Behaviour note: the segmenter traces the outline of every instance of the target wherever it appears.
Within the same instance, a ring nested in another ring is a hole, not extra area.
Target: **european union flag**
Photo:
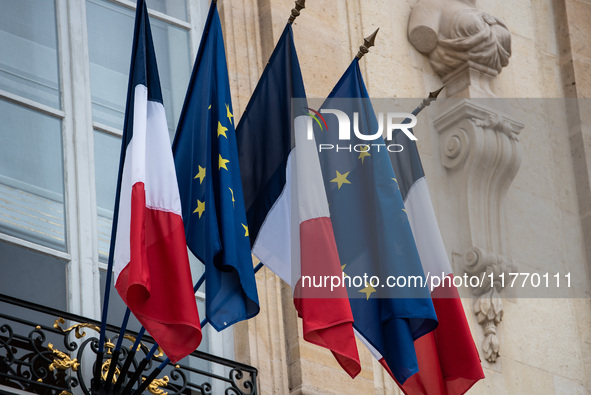
[[[188,248],[205,264],[206,318],[218,332],[239,321],[251,318],[259,312],[259,305],[250,247],[248,224],[246,218],[237,150],[232,106],[222,32],[216,3],[212,2],[186,96],[173,146]]]
[[[371,141],[359,139],[350,129],[351,140],[339,140],[339,123],[336,116],[323,110],[338,110],[346,113],[351,121],[351,130],[356,123],[360,132],[364,134],[374,134],[378,125],[359,67],[358,60],[354,60],[322,106],[320,111],[327,123],[327,130],[315,129],[316,143],[336,147],[330,150],[324,150],[319,154],[340,261],[346,275],[353,279],[366,275],[370,280],[349,288],[349,297],[354,319],[354,326],[361,338],[380,362],[388,367],[398,382],[402,383],[419,370],[413,341],[436,328],[437,320],[429,292],[420,279],[425,280],[424,274],[386,147],[381,134]],[[388,287],[386,282],[390,275],[416,281],[416,286],[400,287]],[[379,284],[371,280],[371,276],[379,277]]]

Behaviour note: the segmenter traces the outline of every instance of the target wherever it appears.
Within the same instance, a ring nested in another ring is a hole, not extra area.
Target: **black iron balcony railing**
[[[0,294],[0,393],[11,393],[11,388],[36,394],[65,395],[76,393],[91,394],[91,381],[95,366],[100,322]],[[150,385],[145,393],[168,395],[185,394],[257,395],[257,371],[254,367],[202,352],[196,351],[175,365],[169,364]],[[138,333],[127,331],[113,378],[113,386],[119,378],[121,387],[138,388],[143,381],[165,358],[160,351],[155,355],[139,374],[133,374],[143,366],[140,362],[148,353],[154,341],[150,336],[144,336],[128,370],[120,377],[123,366]],[[111,353],[119,333],[119,328],[108,325],[105,357],[102,362],[101,371],[105,381],[111,362]],[[133,377],[137,377],[136,382],[128,386]]]

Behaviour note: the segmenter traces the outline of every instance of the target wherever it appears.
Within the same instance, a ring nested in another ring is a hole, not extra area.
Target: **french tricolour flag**
[[[352,378],[361,371],[353,329],[353,317],[346,289],[342,286],[329,293],[326,289],[320,289],[318,294],[310,293],[301,287],[301,276],[342,275],[315,141],[306,139],[311,119],[306,116],[305,91],[290,24],[285,29],[259,81],[236,130],[242,181],[252,252],[261,262],[294,288],[294,304],[303,322],[304,340],[329,349],[339,363]],[[292,98],[300,98],[299,105],[297,100],[292,103]]]
[[[348,302],[346,289],[342,286],[331,289],[327,287],[314,288],[311,284],[323,278],[341,278],[342,272],[335,239],[315,141],[307,138],[308,130],[312,130],[312,119],[306,116],[298,116],[294,122],[294,146],[289,155],[286,170],[286,181],[282,193],[269,212],[263,225],[260,230],[252,251],[265,265],[292,287],[294,294],[294,302],[299,315],[303,318],[303,331],[305,340],[330,349],[338,362],[351,377],[355,377],[360,371],[358,351],[355,345],[352,326],[353,316]],[[309,279],[307,284],[303,282],[303,275]]]
[[[144,0],[139,0],[137,6],[132,58],[119,173],[118,190],[114,219],[114,232],[112,252],[116,288],[124,301],[140,322],[158,343],[173,363],[195,350],[201,341],[201,329],[193,290],[181,212],[181,205],[166,120],[147,10]]]
[[[453,275],[436,219],[423,169],[415,142],[409,139],[399,130],[393,141],[404,146],[403,152],[390,153],[390,157],[411,227],[420,258],[425,274],[439,277],[444,285],[430,290],[439,325],[434,331],[418,339],[414,343],[419,366],[419,372],[410,377],[401,388],[405,394],[435,394],[452,395],[465,393],[479,380],[484,378],[482,367],[457,290],[451,283]],[[443,281],[445,277],[449,277],[448,281]]]

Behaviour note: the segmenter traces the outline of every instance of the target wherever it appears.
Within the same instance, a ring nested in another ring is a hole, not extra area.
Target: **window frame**
[[[64,205],[64,221],[66,241],[66,251],[61,251],[0,232],[0,241],[31,250],[56,258],[66,263],[67,304],[69,312],[100,320],[102,305],[100,299],[100,270],[106,271],[107,265],[99,260],[97,233],[97,207],[95,181],[94,130],[121,138],[122,130],[93,121],[90,85],[90,68],[86,11],[86,1],[72,0],[53,0],[55,5],[60,98],[61,108],[55,108],[1,89],[0,98],[9,102],[54,118],[61,122],[63,163]],[[200,43],[209,4],[203,1],[187,0],[187,22],[149,8],[149,16],[185,30],[189,33],[191,70]],[[209,326],[203,331],[210,341],[210,352],[232,359],[234,353],[232,328],[219,333]],[[112,3],[135,11],[135,2],[127,0],[106,0]],[[195,295],[198,301],[205,301],[205,293],[199,290]]]

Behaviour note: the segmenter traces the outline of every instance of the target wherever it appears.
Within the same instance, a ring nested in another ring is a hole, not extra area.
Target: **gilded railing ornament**
[[[49,366],[49,371],[54,371],[55,369],[64,370],[72,369],[73,371],[77,371],[80,364],[76,358],[72,360],[67,354],[58,350],[54,348],[53,344],[49,343],[47,349],[53,353],[53,362]]]
[[[75,330],[75,336],[78,340],[86,336],[86,332],[81,332],[82,329],[85,328],[91,329],[100,334],[100,328],[95,325],[87,323],[83,323],[74,325],[64,330],[59,324],[65,324],[65,320],[60,316],[59,318],[55,320],[54,327],[56,329],[60,329],[62,332],[67,333],[72,332],[70,331]]]
[[[59,395],[86,394],[120,394],[139,369],[138,379],[133,380],[130,393],[142,392],[135,388],[140,376],[147,377],[155,364],[161,364],[164,358],[152,355],[145,367],[141,365],[151,348],[153,340],[147,337],[137,352],[126,342],[136,342],[135,333],[131,332],[118,339],[121,332],[118,328],[108,327],[105,339],[106,348],[98,366],[98,381],[93,379],[93,366],[98,350],[98,323],[67,312],[60,312],[58,320],[54,310],[12,298],[0,293],[0,302],[26,309],[28,313],[39,314],[38,320],[51,323],[47,325],[4,314],[0,318],[0,366],[10,367],[2,374],[2,382],[17,390],[35,394],[48,393]],[[214,383],[221,393],[240,395],[257,395],[257,371],[254,367],[197,351],[190,355],[193,360],[204,361],[212,365],[212,370],[220,368],[227,372],[224,376],[184,364],[168,365],[165,378],[163,373],[154,375],[158,380],[144,381],[146,393],[163,395],[182,394],[192,391],[211,395]],[[119,339],[123,341],[119,353],[114,349]],[[87,323],[67,327],[66,323]],[[131,354],[127,371],[123,370]],[[78,331],[78,339],[73,338]]]
[[[152,394],[157,395],[166,395],[169,393],[167,392],[166,392],[162,389],[159,387],[165,387],[167,386],[169,381],[169,376],[165,376],[161,379],[154,379],[150,384],[148,387],[148,391]],[[144,377],[142,381],[146,381]]]
[[[103,364],[101,368],[101,376],[104,381],[106,381],[110,367],[112,359],[107,359]],[[120,369],[116,366],[112,379],[112,383],[115,383],[120,374]]]

